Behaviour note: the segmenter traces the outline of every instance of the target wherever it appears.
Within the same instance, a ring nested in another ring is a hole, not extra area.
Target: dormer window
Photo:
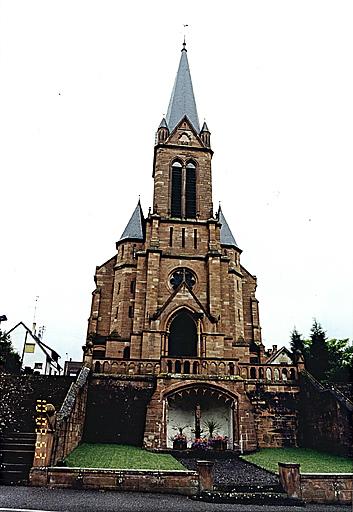
[[[180,161],[173,161],[171,169],[171,216],[178,218],[196,218],[196,164],[192,161],[188,161],[184,167]]]

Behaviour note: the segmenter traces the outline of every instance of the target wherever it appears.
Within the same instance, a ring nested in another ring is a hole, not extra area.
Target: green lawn
[[[125,445],[109,444],[93,444],[83,443],[76,448],[66,459],[68,466],[73,467],[98,468],[131,469],[170,470],[185,470],[185,467],[169,454],[161,454],[153,453],[137,447]]]
[[[303,473],[349,473],[353,472],[353,463],[351,459],[331,454],[309,449],[299,448],[269,448],[262,449],[258,452],[248,455],[243,456],[244,459],[276,473],[278,472],[278,462],[296,463],[300,463],[300,471]]]

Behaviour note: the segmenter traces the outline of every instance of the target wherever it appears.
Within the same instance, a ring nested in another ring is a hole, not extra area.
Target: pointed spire
[[[171,133],[184,116],[186,116],[198,134],[200,130],[199,122],[192,84],[189,66],[187,56],[186,44],[184,39],[183,47],[181,51],[181,56],[177,73],[169,104],[166,120]]]
[[[218,219],[221,224],[220,241],[221,245],[233,246],[238,247],[233,235],[230,229],[221,209],[221,206],[219,206],[218,215]]]
[[[162,121],[161,121],[159,126],[158,129],[163,128],[167,128],[168,130],[168,128],[165,117],[163,117]]]
[[[210,132],[206,123],[206,121],[204,121],[201,131],[202,132],[207,132],[211,133]]]
[[[140,202],[140,199],[123,233],[120,238],[119,242],[126,240],[133,240],[144,241],[144,218]]]

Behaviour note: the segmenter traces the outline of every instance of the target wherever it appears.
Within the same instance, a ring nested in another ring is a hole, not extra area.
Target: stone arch
[[[168,343],[168,357],[197,357],[198,349],[198,342],[197,325],[195,320],[192,316],[192,314],[189,309],[185,307],[180,307],[170,319]]]
[[[117,374],[118,372],[119,367],[117,362],[113,362],[111,366],[111,371],[113,374]]]
[[[201,383],[196,382],[180,383],[171,386],[166,390],[162,391],[160,397],[161,401],[165,403],[166,411],[164,428],[166,445],[170,447],[172,446],[170,439],[175,433],[177,425],[185,424],[187,427],[184,433],[190,443],[195,436],[195,431],[197,431],[197,421],[199,421],[199,428],[204,429],[206,419],[212,419],[220,422],[219,434],[228,436],[229,440],[228,448],[233,448],[234,443],[238,443],[239,439],[239,395],[235,392],[231,391],[219,384]],[[199,408],[199,420],[197,420],[197,408]]]
[[[103,364],[103,373],[110,373],[111,369],[109,362],[105,361]]]
[[[291,380],[295,380],[296,378],[296,372],[294,368],[291,368],[289,374],[290,381]]]

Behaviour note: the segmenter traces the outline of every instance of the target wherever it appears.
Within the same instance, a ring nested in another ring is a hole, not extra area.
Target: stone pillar
[[[36,429],[37,434],[36,439],[35,450],[33,462],[33,467],[41,467],[50,466],[52,458],[52,454],[54,442],[54,436],[56,424],[56,416],[55,407],[51,404],[46,404],[46,412],[44,417],[38,417],[36,423],[42,427]]]
[[[300,464],[296,463],[279,463],[279,474],[280,482],[283,488],[287,493],[289,497],[297,498],[301,498],[300,472]]]
[[[213,476],[213,470],[214,462],[211,461],[197,460],[197,469],[199,476],[199,491],[209,491],[213,490],[214,477]]]

